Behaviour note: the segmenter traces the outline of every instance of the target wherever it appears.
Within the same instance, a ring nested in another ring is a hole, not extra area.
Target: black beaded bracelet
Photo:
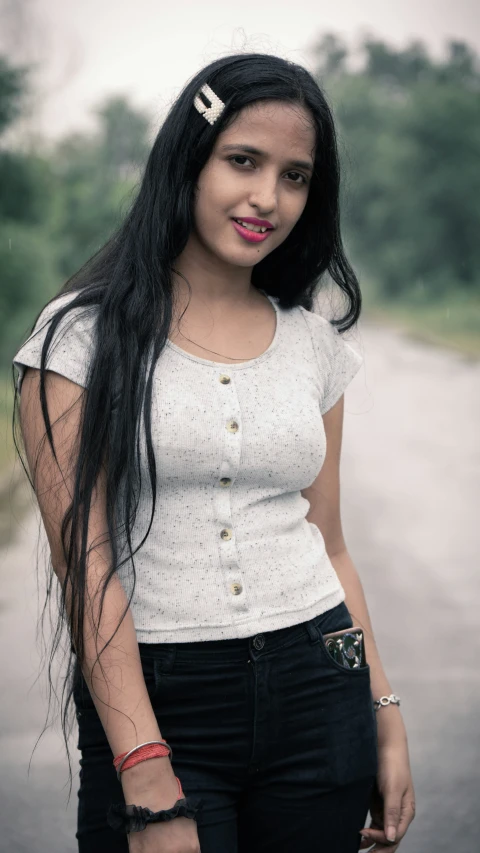
[[[186,797],[176,801],[172,808],[153,812],[148,808],[140,807],[135,805],[111,804],[107,814],[107,822],[112,829],[123,832],[127,834],[144,830],[149,823],[169,821],[177,817],[186,817],[196,820],[196,815],[201,805],[202,801],[198,799],[188,801]]]

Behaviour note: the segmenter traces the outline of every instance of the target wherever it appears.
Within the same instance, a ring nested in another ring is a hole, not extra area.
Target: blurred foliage
[[[433,60],[421,41],[398,50],[381,41],[366,38],[360,47],[360,61],[337,35],[326,34],[314,46],[315,71],[336,115],[343,168],[342,202],[345,242],[354,265],[361,274],[363,290],[373,295],[376,304],[410,310],[431,322],[448,338],[448,323],[455,323],[458,338],[463,323],[471,338],[478,330],[480,314],[480,257],[479,224],[480,74],[477,54],[465,43],[450,42],[443,60]],[[150,117],[133,108],[124,97],[110,98],[98,107],[95,133],[76,132],[58,142],[13,149],[6,132],[23,113],[25,100],[32,88],[29,69],[14,67],[0,56],[0,371],[8,368],[14,351],[28,332],[38,311],[69,277],[104,243],[120,220],[135,191],[149,148]]]
[[[73,274],[105,241],[119,223],[124,212],[124,207],[132,195],[139,177],[139,170],[146,160],[149,148],[147,140],[150,122],[147,117],[131,108],[125,99],[116,97],[109,100],[98,109],[99,131],[94,137],[88,138],[79,133],[69,136],[57,145],[55,153],[55,173],[57,180],[57,201],[54,219],[54,235],[57,245],[59,271],[63,280]]]
[[[347,46],[333,34],[322,37],[314,49],[318,80],[326,92],[337,118],[344,179],[343,196],[346,237],[354,262],[375,285],[376,297],[415,304],[429,304],[459,290],[480,296],[480,242],[478,238],[480,222],[480,172],[478,165],[480,146],[480,74],[477,56],[466,44],[450,41],[445,60],[434,62],[421,42],[414,42],[404,49],[395,49],[380,41],[365,39],[361,47],[362,61],[359,69],[351,70]]]
[[[54,295],[54,283],[59,284],[54,252],[40,229],[16,220],[0,221],[0,264],[1,276],[0,299],[0,356],[4,365],[13,354],[12,347],[25,336],[25,332],[32,326],[34,315],[50,297]]]
[[[26,80],[27,73],[26,69],[14,68],[0,55],[0,134],[21,113],[22,105],[22,97],[25,91],[27,85]]]
[[[72,134],[49,148],[45,145],[43,152],[10,150],[4,145],[0,150],[0,370],[8,368],[15,350],[29,332],[37,313],[71,275],[105,242],[121,219],[123,206],[128,203],[149,150],[148,140],[149,118],[130,107],[125,99],[115,96],[97,109],[98,129],[94,134]],[[21,112],[21,103],[28,84],[25,73],[8,67],[6,61],[0,60],[0,132],[5,130]]]

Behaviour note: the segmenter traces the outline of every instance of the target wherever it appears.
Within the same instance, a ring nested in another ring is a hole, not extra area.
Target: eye
[[[252,160],[244,155],[233,155],[235,156],[229,158],[229,160],[233,162],[235,160],[244,160],[248,161],[253,162]],[[244,164],[240,164],[236,163],[236,165],[242,165]]]
[[[308,182],[307,178],[299,172],[292,171],[286,174],[291,175],[295,175],[301,179],[301,181],[295,180],[294,183],[300,183],[307,184]]]
[[[291,181],[299,185],[308,184],[308,179],[302,174],[295,171],[291,171],[285,174],[290,175],[298,176],[296,177],[301,179]],[[245,155],[234,155],[227,159],[231,162],[241,160],[249,162],[254,165],[253,161]],[[241,167],[246,164],[237,163],[234,164]]]

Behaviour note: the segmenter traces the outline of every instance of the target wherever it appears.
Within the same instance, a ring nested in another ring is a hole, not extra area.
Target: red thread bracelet
[[[120,782],[120,775],[122,771],[151,758],[171,756],[172,752],[171,747],[164,741],[159,742],[148,742],[137,747],[132,750],[123,753],[114,758],[113,762],[114,766],[117,771],[117,777]],[[179,778],[175,777],[177,782],[179,799],[184,799],[185,797]]]
[[[125,752],[114,758],[113,763],[119,778],[119,773],[126,769],[135,766],[136,764],[151,758],[164,757],[171,754],[171,750],[167,743],[163,743],[154,742],[140,745],[137,749]],[[129,752],[133,753],[130,756]]]

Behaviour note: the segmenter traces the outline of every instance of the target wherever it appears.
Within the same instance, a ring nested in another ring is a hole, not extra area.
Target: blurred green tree
[[[58,287],[58,273],[52,248],[40,229],[36,229],[21,222],[0,220],[0,263],[1,277],[0,300],[0,366],[7,367],[15,349],[32,326],[34,317]]]
[[[98,128],[93,134],[72,134],[41,154],[30,151],[9,150],[6,144],[0,150],[0,368],[7,366],[14,350],[28,332],[38,311],[58,290],[62,282],[77,270],[108,238],[119,222],[125,205],[133,193],[148,152],[149,118],[141,112],[132,108],[124,97],[114,97],[106,100],[97,110]],[[27,70],[13,68],[0,57],[0,133],[6,131],[22,113],[22,106],[29,84]]]
[[[314,47],[318,79],[328,93],[339,123],[339,138],[345,178],[342,194],[345,211],[346,238],[358,267],[377,287],[377,291],[387,297],[432,301],[457,289],[480,294],[480,242],[477,237],[480,226],[480,172],[478,165],[480,146],[480,75],[477,56],[465,43],[453,41],[449,43],[445,59],[435,62],[421,42],[415,41],[404,49],[396,49],[379,40],[365,39],[362,45],[363,62],[353,70],[348,63],[349,55],[345,44],[336,36],[328,33]]]
[[[52,192],[54,180],[48,160],[40,156],[11,150],[4,146],[0,150],[0,367],[6,366],[19,339],[28,331],[35,313],[53,292],[54,283],[58,276],[56,272],[55,252],[49,238],[48,225],[52,210]],[[27,69],[12,68],[6,60],[0,57],[0,134],[4,134],[21,113],[24,98],[29,86]]]
[[[148,154],[148,142],[149,118],[141,112],[131,107],[125,98],[115,97],[105,101],[97,111],[99,122],[98,131],[90,137],[80,134],[72,134],[59,143],[55,151],[55,170],[58,181],[58,195],[55,217],[54,235],[58,247],[59,267],[63,277],[69,277],[103,244],[118,225],[135,191],[140,173]]]
[[[21,68],[15,68],[10,65],[4,57],[0,56],[0,134],[21,114],[23,96],[26,88],[26,83],[27,69]]]

